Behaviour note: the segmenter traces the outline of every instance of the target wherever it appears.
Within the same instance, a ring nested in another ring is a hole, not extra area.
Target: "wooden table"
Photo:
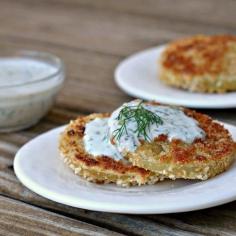
[[[98,1],[88,0],[0,0],[0,50],[8,48],[23,48],[47,51],[54,53],[63,59],[66,65],[67,79],[63,88],[57,99],[56,104],[46,117],[37,125],[24,131],[0,135],[0,235],[121,235],[236,235],[236,202],[205,210],[187,213],[160,215],[133,215],[113,214],[96,212],[64,206],[40,197],[23,186],[16,177],[13,170],[13,161],[15,153],[22,145],[40,133],[66,123],[80,114],[95,112],[111,111],[122,103],[131,99],[116,87],[113,78],[113,72],[118,62],[131,53],[164,43],[170,40],[188,35],[200,33],[235,33],[236,27],[236,1],[207,0],[203,1],[185,0],[178,1],[170,0],[102,0]],[[216,118],[236,125],[236,109],[226,110],[203,110]]]

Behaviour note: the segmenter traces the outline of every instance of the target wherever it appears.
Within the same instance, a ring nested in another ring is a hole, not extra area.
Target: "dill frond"
[[[143,107],[143,101],[141,101],[138,105],[134,106],[125,106],[125,107],[121,109],[117,118],[118,122],[119,122],[120,126],[118,129],[114,130],[114,138],[118,139],[119,140],[122,136],[124,133],[128,134],[127,127],[127,122],[133,118],[137,125],[137,129],[133,132],[137,133],[138,138],[139,137],[143,137],[145,139],[143,140],[151,141],[147,131],[150,127],[152,124],[156,124],[157,126],[163,124],[163,121],[160,116],[159,116],[151,111],[148,110]]]

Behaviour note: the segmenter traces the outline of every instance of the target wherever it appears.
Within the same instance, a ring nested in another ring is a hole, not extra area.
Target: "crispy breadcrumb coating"
[[[163,179],[162,177],[142,168],[134,166],[126,160],[122,161],[117,161],[107,156],[101,156],[95,157],[87,153],[84,146],[83,139],[85,128],[86,123],[96,118],[105,118],[109,116],[108,114],[93,114],[88,116],[80,117],[70,123],[62,134],[60,139],[59,146],[60,152],[64,159],[65,163],[69,165],[69,167],[73,169],[75,173],[79,175],[92,182],[101,183],[115,183],[121,186],[139,185],[146,184],[153,184],[158,181]]]
[[[135,152],[128,154],[128,160],[132,162],[135,165],[172,179],[182,178],[187,179],[197,179],[204,180],[212,177],[228,169],[232,162],[234,161],[236,152],[236,145],[228,131],[220,124],[214,121],[208,116],[189,109],[183,109],[186,115],[193,118],[198,121],[199,125],[204,131],[207,136],[203,139],[198,139],[189,145],[180,140],[176,140],[168,141],[168,137],[164,135],[159,135],[152,143],[143,142]]]
[[[93,156],[86,152],[83,141],[86,124],[96,118],[107,118],[110,114],[94,114],[77,118],[74,122],[72,120],[60,137],[59,148],[66,164],[73,169],[75,173],[85,178],[90,181],[98,183],[115,183],[118,185],[125,186],[149,184],[153,184],[165,178],[174,179],[182,178],[185,179],[194,179],[205,180],[214,176],[228,169],[234,160],[236,152],[236,145],[227,129],[217,122],[214,121],[208,116],[189,109],[179,108],[188,116],[196,120],[199,126],[205,133],[204,139],[197,139],[192,143],[186,143],[180,140],[176,139],[169,141],[167,135],[160,135],[151,142],[140,140],[141,144],[134,152],[128,152],[122,161],[117,161],[110,157],[106,156]],[[162,104],[151,102],[148,103],[157,106]]]
[[[222,93],[236,90],[236,37],[234,36],[225,35],[211,36],[198,35],[192,37],[175,41],[169,44],[164,51],[161,57],[160,70],[160,74],[159,76],[160,80],[169,85],[180,88],[196,92],[200,92],[213,93],[213,92]]]

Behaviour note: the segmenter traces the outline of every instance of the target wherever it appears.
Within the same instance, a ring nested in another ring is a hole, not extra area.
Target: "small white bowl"
[[[29,127],[36,123],[46,114],[53,104],[55,97],[62,85],[65,77],[64,66],[61,60],[57,57],[48,53],[32,51],[15,51],[5,56],[0,58],[0,132],[7,132],[19,130]]]

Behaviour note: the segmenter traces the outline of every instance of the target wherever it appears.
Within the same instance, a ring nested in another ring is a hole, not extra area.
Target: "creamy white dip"
[[[33,82],[46,77],[47,76],[57,71],[57,68],[47,63],[41,61],[29,59],[27,58],[14,57],[10,58],[0,58],[0,86],[8,86],[19,85],[24,84],[29,82]]]
[[[99,156],[100,155],[112,157],[116,160],[118,160],[122,159],[122,157],[115,146],[111,144],[109,137],[109,135],[108,118],[97,118],[92,121],[86,124],[85,131],[84,140],[86,151],[91,154],[95,156]]]
[[[112,113],[111,117],[108,119],[96,119],[90,122],[86,125],[84,142],[85,142],[86,151],[94,155],[106,155],[115,158],[117,157],[119,153],[124,153],[128,151],[134,152],[140,144],[140,140],[144,140],[143,136],[138,137],[137,132],[134,131],[137,129],[137,124],[133,118],[128,120],[126,124],[127,132],[123,132],[120,139],[116,139],[114,145],[109,142],[114,137],[114,133],[120,126],[118,116],[122,108],[126,106],[137,106],[141,101],[136,100],[129,103],[124,104]],[[143,107],[159,116],[163,122],[162,124],[153,124],[148,127],[147,128],[146,132],[151,141],[158,136],[163,134],[167,136],[170,141],[174,139],[178,139],[183,141],[187,143],[192,143],[196,139],[205,137],[205,132],[198,126],[198,122],[194,119],[188,116],[180,109],[175,107],[151,105],[149,104],[142,104]]]
[[[13,131],[28,127],[37,122],[49,109],[52,105],[56,94],[61,86],[64,79],[64,74],[63,70],[59,71],[58,66],[48,54],[33,52],[40,55],[40,59],[36,59],[27,56],[17,57],[6,57],[0,58],[0,132]],[[45,61],[43,60],[45,56]]]
[[[188,116],[180,109],[176,107],[161,106],[146,104],[141,105],[146,109],[153,112],[161,118],[164,124],[153,124],[146,130],[148,137],[152,140],[162,134],[166,135],[170,141],[173,139],[179,139],[187,143],[192,143],[195,139],[199,138],[203,138],[205,134],[203,130],[198,126],[198,122],[194,119]],[[119,140],[116,140],[116,146],[120,152],[127,151],[134,151],[140,144],[140,140],[144,140],[143,136],[138,137],[135,131],[137,129],[137,125],[134,118],[127,121],[127,134],[125,131]],[[124,104],[119,108],[113,112],[108,122],[109,127],[110,137],[112,137],[114,133],[120,126],[119,122],[117,118],[121,109],[127,106],[137,106],[141,101],[136,100],[129,103]]]

